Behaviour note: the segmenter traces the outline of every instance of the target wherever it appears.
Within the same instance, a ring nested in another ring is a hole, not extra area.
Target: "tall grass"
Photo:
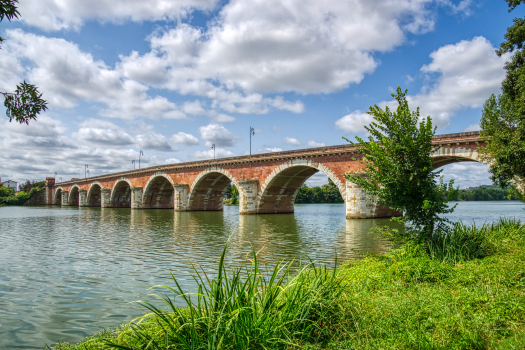
[[[181,287],[176,278],[172,275],[175,288],[163,285],[154,287],[164,289],[167,293],[157,296],[163,301],[165,308],[160,308],[149,302],[141,302],[151,313],[122,332],[111,344],[116,349],[139,349],[125,344],[143,344],[140,349],[248,349],[286,348],[293,347],[302,342],[322,342],[331,338],[339,313],[335,301],[339,299],[342,289],[336,277],[336,270],[329,271],[325,268],[315,268],[311,264],[292,276],[290,269],[290,263],[277,265],[266,273],[261,269],[255,253],[250,264],[228,270],[224,262],[226,251],[225,247],[219,262],[217,277],[212,280],[194,264],[195,278],[199,290],[195,293],[186,293]],[[176,306],[175,299],[181,299],[187,307],[182,309]],[[153,333],[152,326],[157,330]]]
[[[520,238],[520,233],[523,229],[520,220],[500,219],[499,221],[489,224],[485,224],[481,227],[471,226],[466,225],[462,222],[453,223],[450,230],[442,230],[427,241],[428,254],[432,259],[454,264],[459,262],[482,258],[499,252],[503,252],[509,248],[509,243]]]

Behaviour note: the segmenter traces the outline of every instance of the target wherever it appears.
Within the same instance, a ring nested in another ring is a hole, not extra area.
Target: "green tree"
[[[231,204],[238,204],[239,202],[239,194],[238,190],[235,185],[231,185]]]
[[[515,18],[512,26],[507,29],[504,41],[496,52],[500,56],[506,53],[513,53],[510,60],[505,64],[506,76],[502,84],[502,94],[498,96],[492,95],[485,103],[481,123],[481,136],[487,143],[487,148],[480,150],[485,161],[490,165],[491,179],[499,186],[506,187],[511,184],[522,186],[525,179],[525,54],[523,50],[525,42],[525,18]],[[525,0],[506,0],[510,12],[517,6],[525,2]]]
[[[42,95],[35,86],[24,81],[18,85],[14,93],[0,92],[4,97],[4,105],[6,108],[6,113],[10,122],[14,119],[16,122],[28,124],[30,120],[36,120],[38,115],[43,111],[47,110],[47,102],[41,98]],[[13,18],[18,19],[20,14],[17,9],[18,0],[0,0],[0,22],[6,17],[10,22]],[[5,40],[0,37],[0,44]]]
[[[362,155],[361,162],[364,166],[365,173],[348,173],[344,177],[365,189],[372,200],[379,204],[384,205],[403,212],[401,220],[410,222],[413,228],[411,232],[416,233],[418,239],[430,238],[437,228],[442,228],[445,219],[440,218],[439,214],[450,213],[454,208],[447,207],[447,202],[454,195],[453,181],[448,184],[444,184],[439,172],[434,172],[431,154],[434,150],[432,139],[436,129],[432,124],[430,116],[419,121],[420,114],[419,109],[411,113],[406,97],[407,90],[403,91],[398,86],[396,94],[392,94],[399,104],[395,113],[386,106],[385,111],[376,105],[370,108],[369,114],[373,116],[374,120],[366,129],[370,134],[367,142],[360,138],[356,137],[360,144],[347,140],[359,149]]]

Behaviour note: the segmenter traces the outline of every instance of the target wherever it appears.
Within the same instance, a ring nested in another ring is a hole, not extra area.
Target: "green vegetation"
[[[520,200],[519,193],[508,188],[507,189],[503,189],[497,186],[480,186],[466,189],[458,190],[453,196],[452,200],[457,201],[491,201],[514,200]]]
[[[490,166],[491,177],[497,185],[505,187],[510,184],[516,188],[520,188],[522,192],[521,199],[525,190],[525,99],[525,18],[516,18],[513,25],[507,29],[504,41],[497,52],[499,56],[512,52],[512,58],[505,64],[506,77],[502,84],[502,94],[498,96],[493,95],[485,102],[481,124],[481,135],[487,143],[487,148],[480,150],[486,161]],[[506,0],[509,7],[509,12],[525,1],[521,0]]]
[[[338,188],[332,180],[328,178],[328,183],[320,187],[318,186],[310,188],[305,184],[301,187],[295,199],[295,203],[344,203],[343,199]]]
[[[156,286],[164,293],[160,297],[166,308],[161,309],[148,302],[142,303],[151,313],[117,329],[106,330],[75,345],[59,344],[55,350],[134,349],[421,349],[522,349],[525,344],[525,226],[519,222],[502,221],[478,228],[455,223],[447,235],[434,235],[433,240],[419,244],[409,241],[390,253],[382,256],[370,256],[358,261],[347,261],[334,271],[311,265],[293,273],[289,264],[279,264],[273,269],[262,269],[254,253],[251,263],[233,268],[227,268],[222,255],[216,277],[212,279],[195,265],[195,279],[199,286],[197,294],[184,293],[174,277],[174,287]],[[185,302],[186,308],[178,308],[172,303],[176,300]]]
[[[15,194],[14,190],[11,188],[3,187],[0,183],[0,206],[7,205],[22,205],[28,200],[37,192],[41,190],[45,187],[45,181],[31,183],[30,181],[26,181],[28,182],[21,186],[22,190]]]
[[[403,217],[395,220],[410,222],[413,239],[430,239],[434,233],[446,228],[446,220],[439,215],[453,211],[455,207],[449,208],[446,203],[454,196],[453,181],[448,184],[443,184],[443,176],[437,181],[441,171],[435,172],[433,166],[432,152],[436,150],[431,141],[437,128],[432,126],[432,120],[429,116],[420,120],[419,108],[412,112],[406,99],[407,90],[403,91],[398,86],[396,94],[391,94],[398,102],[397,110],[393,112],[387,107],[383,110],[375,104],[367,113],[373,116],[374,121],[370,125],[365,127],[370,134],[367,142],[356,136],[357,144],[349,140],[352,145],[356,146],[362,155],[360,161],[364,166],[362,173],[345,173],[346,178],[365,189],[369,198],[376,203],[392,208],[403,213]]]
[[[6,113],[10,122],[14,119],[16,122],[28,124],[30,120],[36,120],[38,114],[48,109],[46,100],[41,99],[42,95],[35,86],[24,81],[18,85],[14,93],[0,92],[4,97],[4,105],[6,108]],[[0,0],[0,22],[6,17],[10,22],[13,18],[18,19],[20,15],[17,8],[18,0]],[[5,40],[0,37],[0,44]]]
[[[238,190],[235,185],[231,184],[226,188],[224,195],[225,201],[224,199],[224,204],[234,205],[238,205],[239,203],[239,194]]]

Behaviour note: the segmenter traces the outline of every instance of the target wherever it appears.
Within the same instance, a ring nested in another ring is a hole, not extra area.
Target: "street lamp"
[[[132,163],[134,167],[134,171],[135,169],[135,160],[132,160]]]
[[[211,148],[213,149],[214,157],[215,160],[215,144],[212,144]]]
[[[87,172],[88,166],[86,163],[85,168],[85,178],[87,178]]]
[[[139,170],[140,168],[140,157],[144,155],[142,150],[140,150],[139,155]]]
[[[251,155],[251,140],[253,134],[254,136],[254,128],[250,126],[250,157]]]

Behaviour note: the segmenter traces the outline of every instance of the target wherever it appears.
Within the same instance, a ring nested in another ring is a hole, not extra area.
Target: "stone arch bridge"
[[[363,189],[344,178],[346,172],[359,170],[362,166],[357,160],[361,156],[354,146],[344,145],[218,159],[158,166],[136,170],[56,183],[54,178],[47,178],[46,203],[65,206],[80,206],[126,208],[136,209],[151,208],[164,208],[179,211],[215,211],[223,209],[223,194],[228,184],[233,183],[238,188],[240,202],[239,209],[241,214],[290,213],[294,211],[294,201],[299,189],[309,177],[320,171],[327,175],[337,186],[345,202],[347,218],[389,217],[398,214],[387,208],[377,206],[367,198]],[[479,161],[477,150],[482,143],[478,132],[465,132],[454,134],[438,135],[434,137],[433,143],[442,147],[433,154],[436,168],[450,163],[464,161]]]

